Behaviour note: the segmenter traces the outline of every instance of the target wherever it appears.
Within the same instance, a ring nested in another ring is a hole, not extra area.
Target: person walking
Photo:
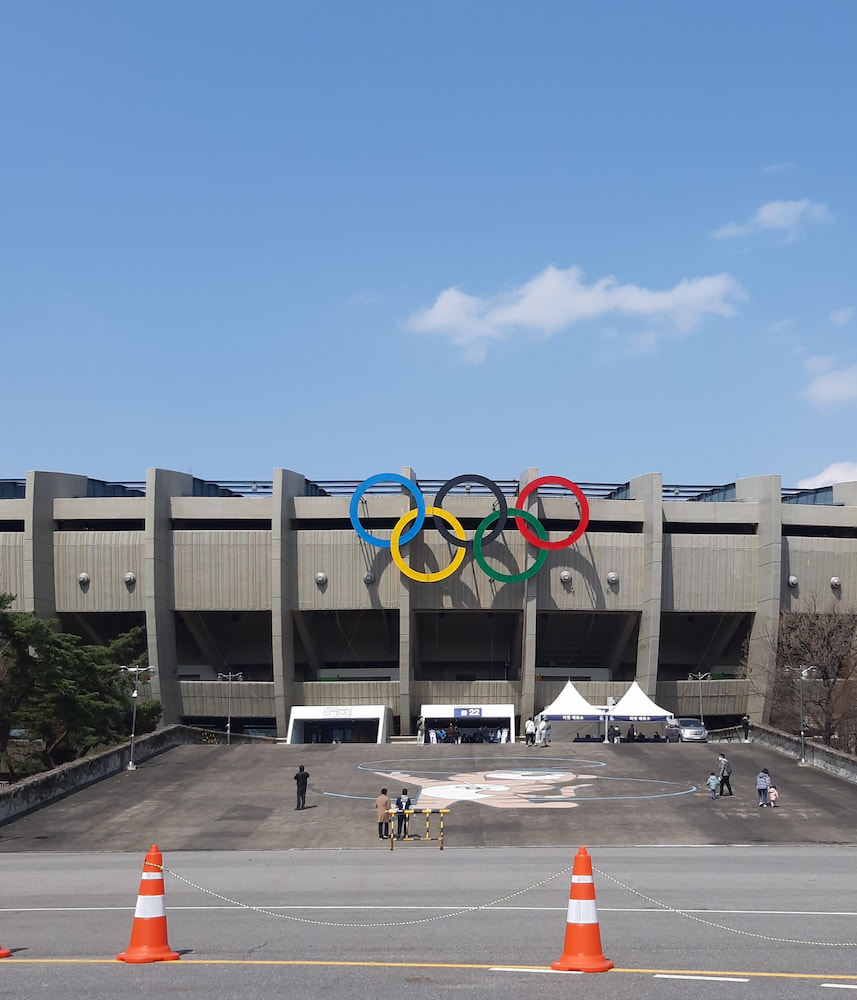
[[[722,797],[728,789],[728,795],[732,796],[731,780],[732,766],[724,754],[719,753],[717,776],[719,780],[719,793]]]
[[[709,777],[706,782],[711,792],[711,797],[713,801],[717,796],[717,790],[720,784],[720,782],[715,772],[711,772]]]
[[[305,767],[302,763],[299,767],[298,772],[293,776],[296,783],[297,799],[296,810],[298,810],[306,808],[306,794],[308,782],[310,776]]]
[[[749,742],[749,735],[750,719],[748,714],[746,714],[742,717],[741,724],[742,722],[743,738],[744,743]]]
[[[759,802],[759,807],[766,807],[768,804],[768,794],[771,787],[771,781],[768,769],[764,768],[757,776],[756,781],[756,786]]]
[[[524,729],[525,735],[525,742],[527,747],[534,747],[535,745],[536,726],[532,717],[531,717],[526,720]]]
[[[426,728],[425,719],[421,714],[417,721],[417,740],[418,744],[425,744],[426,740]]]
[[[408,794],[408,789],[403,787],[401,795],[396,799],[396,808],[397,826],[396,839],[408,838],[408,830],[409,818],[406,811],[411,809],[411,800]]]
[[[375,800],[379,839],[389,839],[390,833],[390,811],[392,807],[387,788],[382,788],[380,794]]]
[[[538,737],[538,744],[540,748],[547,747],[547,720],[542,716],[539,721],[537,729]]]
[[[775,785],[771,785],[768,794],[769,804],[774,808],[778,807],[778,802],[779,794]]]

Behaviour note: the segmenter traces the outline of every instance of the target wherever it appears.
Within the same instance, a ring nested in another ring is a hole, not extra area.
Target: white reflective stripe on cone
[[[570,899],[568,907],[567,922],[573,924],[583,924],[598,923],[596,904],[594,900],[580,900]]]
[[[138,896],[137,904],[135,910],[135,917],[149,918],[166,917],[165,902],[165,897],[162,895],[155,896]]]
[[[580,884],[581,883],[590,884],[594,882],[594,876],[590,875],[572,875],[572,884],[576,883]]]
[[[141,876],[141,880],[159,880],[163,881],[163,872],[143,872]]]

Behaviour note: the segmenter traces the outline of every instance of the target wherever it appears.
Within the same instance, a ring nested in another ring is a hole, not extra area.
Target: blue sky
[[[5,152],[0,160],[0,322],[6,421],[0,478],[21,478],[30,468],[74,472],[109,480],[138,480],[155,465],[210,479],[266,479],[281,466],[317,479],[358,479],[410,465],[427,480],[474,473],[507,480],[529,467],[582,482],[619,483],[644,472],[662,472],[666,483],[722,484],[744,476],[778,473],[787,487],[857,478],[857,348],[854,2],[632,2],[304,3],[284,2],[29,2],[0,4],[0,94]]]

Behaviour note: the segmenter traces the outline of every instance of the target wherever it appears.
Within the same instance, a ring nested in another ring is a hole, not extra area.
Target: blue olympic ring
[[[349,510],[350,518],[353,526],[358,535],[370,544],[380,548],[391,549],[391,540],[378,539],[367,532],[359,521],[359,503],[363,493],[374,484],[394,482],[403,486],[409,491],[416,501],[417,516],[413,527],[402,536],[399,543],[403,544],[413,539],[421,530],[425,521],[426,509],[425,499],[414,482],[398,474],[390,473],[385,473],[371,476],[360,484],[351,499]]]

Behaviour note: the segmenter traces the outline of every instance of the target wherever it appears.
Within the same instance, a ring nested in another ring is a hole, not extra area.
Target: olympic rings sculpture
[[[395,473],[382,473],[368,478],[360,484],[351,499],[349,510],[351,523],[359,536],[373,546],[390,550],[393,561],[404,575],[419,582],[438,582],[452,575],[460,566],[468,552],[472,552],[475,561],[486,575],[501,582],[513,583],[526,581],[542,568],[549,552],[569,547],[577,541],[587,529],[590,516],[589,502],[580,487],[568,479],[557,476],[543,476],[532,481],[519,494],[516,507],[509,508],[506,498],[496,483],[480,475],[461,475],[448,480],[437,493],[433,505],[428,505],[413,481]],[[414,499],[416,506],[400,517],[389,540],[374,537],[364,528],[359,517],[360,500],[369,488],[380,483],[396,483],[404,487]],[[523,507],[529,497],[542,485],[559,485],[570,491],[577,499],[580,511],[579,523],[571,535],[551,542],[546,529],[538,519]],[[437,530],[457,551],[447,567],[432,573],[424,573],[411,569],[402,555],[401,546],[414,539],[424,526],[427,517],[431,517]],[[490,566],[485,558],[484,547],[497,538],[505,528],[510,517],[516,522],[522,535],[539,553],[531,567],[519,573],[502,573]],[[472,541],[466,538],[464,528],[456,517],[441,507],[441,503],[453,488],[463,484],[478,484],[487,488],[497,501],[498,508],[484,517],[476,529]]]

